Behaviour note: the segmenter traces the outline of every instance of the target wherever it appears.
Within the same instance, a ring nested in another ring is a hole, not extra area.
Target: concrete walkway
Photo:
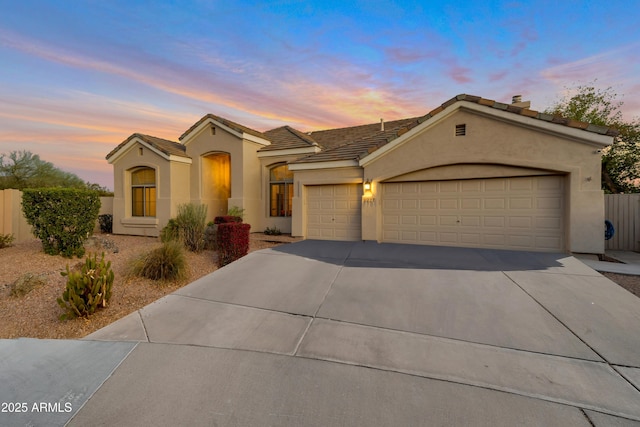
[[[632,251],[607,251],[605,255],[620,262],[613,262],[599,261],[597,255],[576,255],[576,258],[595,270],[601,272],[605,272],[640,276],[640,254]]]
[[[24,339],[0,341],[0,401],[26,403],[26,412],[0,412],[0,425],[178,425],[273,425],[310,426],[485,425],[640,426],[640,304],[640,300],[570,255],[350,242],[305,241],[256,252],[215,272],[81,340],[65,341]]]

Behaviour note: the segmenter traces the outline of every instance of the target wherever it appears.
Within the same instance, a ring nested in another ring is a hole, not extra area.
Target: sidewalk
[[[605,255],[610,258],[620,261],[619,263],[613,262],[599,261],[597,255],[585,254],[574,254],[575,257],[588,266],[599,272],[605,272],[640,276],[640,253],[628,251],[607,251]]]

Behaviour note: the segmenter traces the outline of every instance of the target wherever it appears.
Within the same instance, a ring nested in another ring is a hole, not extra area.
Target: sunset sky
[[[613,87],[624,103],[625,118],[640,117],[640,7],[637,0],[623,1],[355,1],[135,1],[0,0],[0,153],[26,149],[87,181],[113,188],[112,170],[104,155],[134,132],[175,140],[204,114],[213,113],[261,131],[286,124],[305,131],[391,120],[424,114],[457,94],[466,93],[509,103],[515,93],[532,102],[532,109],[543,110],[564,94],[565,88],[595,81],[600,88]]]

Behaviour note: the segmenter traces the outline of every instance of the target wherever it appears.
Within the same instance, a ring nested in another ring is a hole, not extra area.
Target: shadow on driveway
[[[564,273],[594,275],[594,271],[567,253],[553,253],[453,247],[381,243],[371,241],[355,242],[306,240],[281,246],[270,249],[273,251],[350,267],[404,268],[419,269],[442,269],[484,271],[520,271],[527,270],[553,272],[561,269]]]

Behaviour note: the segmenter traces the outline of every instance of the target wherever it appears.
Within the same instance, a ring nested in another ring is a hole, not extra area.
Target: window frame
[[[157,191],[156,186],[157,178],[155,169],[150,167],[140,167],[131,171],[131,216],[138,218],[155,218],[157,214]],[[153,176],[153,182],[148,181],[147,182],[143,176],[142,183],[134,184],[134,177],[139,173],[145,172],[147,171],[151,171]],[[141,207],[142,211],[140,215],[139,211]],[[135,206],[139,204],[141,206]]]
[[[269,167],[269,217],[274,218],[290,218],[292,215],[293,180],[293,173],[288,168],[287,164],[281,163]],[[285,176],[283,179],[278,179],[274,178],[274,171],[280,168],[284,168]]]

